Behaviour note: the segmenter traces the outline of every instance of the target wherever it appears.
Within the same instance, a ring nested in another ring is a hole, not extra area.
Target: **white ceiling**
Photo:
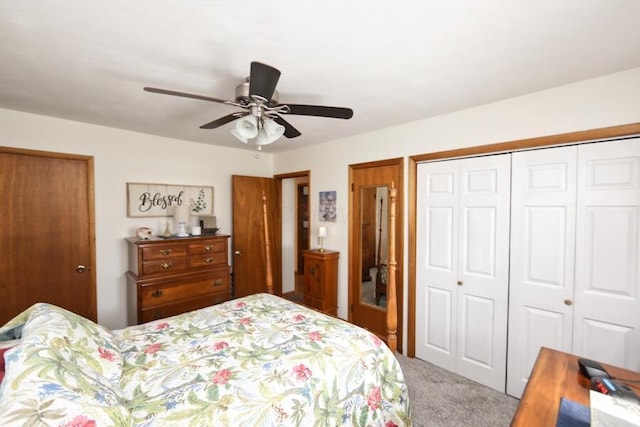
[[[198,126],[239,109],[222,104],[144,92],[144,85],[232,100],[235,87],[248,76],[251,60],[270,64],[282,72],[278,87],[281,103],[315,104],[353,108],[354,118],[346,120],[286,115],[286,119],[303,133],[298,139],[282,139],[264,149],[270,153],[346,137],[640,66],[640,0],[453,0],[391,1],[373,0],[273,1],[171,0],[1,0],[0,5],[0,107],[175,138],[237,148],[246,147],[229,134],[232,123],[213,130],[202,130]]]

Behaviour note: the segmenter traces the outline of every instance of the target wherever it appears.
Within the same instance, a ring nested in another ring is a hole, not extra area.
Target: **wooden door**
[[[417,248],[416,331],[416,356],[500,391],[505,389],[507,341],[509,246],[510,155],[502,155],[422,164],[418,168]]]
[[[511,253],[508,366],[507,393],[519,398],[523,392],[541,346],[571,353],[571,343],[573,324],[573,307],[575,244],[576,186],[576,146],[512,153]]]
[[[397,190],[397,207],[396,218],[395,241],[397,268],[396,272],[397,296],[397,325],[398,349],[402,349],[403,289],[403,274],[402,270],[403,262],[403,200],[403,159],[392,159],[382,161],[351,165],[349,170],[351,187],[350,199],[349,232],[349,321],[369,330],[385,341],[387,336],[386,319],[386,303],[384,299],[376,301],[373,294],[375,287],[370,292],[371,300],[367,300],[363,294],[363,265],[365,255],[363,251],[363,222],[372,220],[371,216],[375,217],[375,210],[366,209],[372,203],[363,203],[363,198],[375,195],[376,188],[386,191],[393,184]],[[388,217],[384,217],[380,220],[385,234],[389,234]],[[380,225],[371,225],[371,237],[374,247],[373,252],[375,257],[375,232]],[[387,262],[381,259],[381,263]]]
[[[97,317],[96,310],[95,250],[93,184],[93,157],[0,147],[0,196],[3,205],[0,235],[0,325],[4,323],[36,302],[46,302],[60,306],[95,321]]]
[[[232,179],[233,231],[232,239],[233,279],[233,296],[236,298],[266,291],[266,265],[263,218],[262,194],[266,194],[268,206],[271,267],[273,275],[274,294],[282,295],[281,214],[281,184],[279,179],[234,175]]]

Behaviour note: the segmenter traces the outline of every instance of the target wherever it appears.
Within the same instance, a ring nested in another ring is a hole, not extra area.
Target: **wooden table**
[[[555,426],[561,397],[567,398],[578,403],[589,406],[589,399],[590,381],[580,373],[577,361],[578,357],[570,354],[542,347],[540,351],[512,422],[511,426]],[[640,373],[616,367],[602,363],[610,376],[623,379],[640,380]],[[640,395],[640,383],[627,383],[635,392]]]

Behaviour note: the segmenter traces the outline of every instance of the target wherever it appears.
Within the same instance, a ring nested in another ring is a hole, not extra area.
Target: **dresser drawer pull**
[[[205,246],[204,249],[204,251],[208,252],[212,250],[212,247],[210,246]]]
[[[213,262],[213,258],[211,257],[205,259],[205,263],[209,263]]]
[[[223,283],[223,279],[219,278],[213,281],[213,286],[221,286]]]
[[[161,264],[160,265],[162,269],[166,269],[171,268],[173,264],[170,262],[166,262]]]
[[[172,249],[161,249],[160,252],[163,255],[170,255],[172,253]]]
[[[161,290],[156,290],[151,293],[152,298],[153,297],[161,297],[163,295],[163,291]]]

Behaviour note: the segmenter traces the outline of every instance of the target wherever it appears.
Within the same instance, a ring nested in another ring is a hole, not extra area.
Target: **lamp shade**
[[[263,126],[268,136],[272,141],[272,142],[283,136],[285,131],[285,127],[275,122],[274,120],[267,118],[264,122]]]
[[[319,227],[318,230],[318,237],[326,237],[327,235],[327,231],[326,227]]]
[[[185,203],[178,205],[175,206],[173,211],[174,221],[177,223],[183,222],[184,223],[188,223],[190,219],[190,207]]]
[[[249,139],[255,138],[258,134],[258,129],[256,117],[249,115],[236,120],[235,124],[235,128],[231,130],[231,134],[241,141],[247,143]]]
[[[256,141],[257,145],[265,145],[273,143],[283,135],[285,130],[284,126],[280,125],[273,120],[269,118],[264,118],[262,122],[262,127],[258,132]]]

